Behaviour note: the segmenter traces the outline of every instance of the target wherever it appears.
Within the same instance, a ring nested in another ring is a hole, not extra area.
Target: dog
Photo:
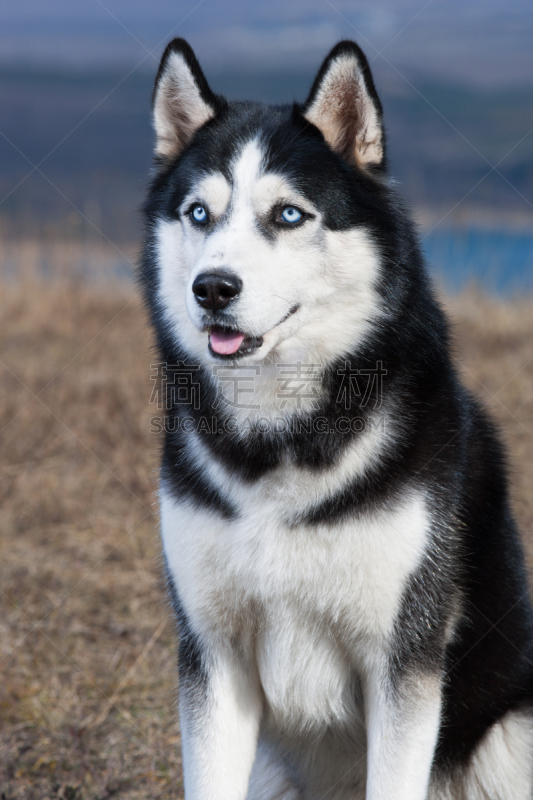
[[[153,91],[156,167],[144,210],[146,232],[140,279],[166,375],[161,384],[166,406],[160,489],[161,526],[166,577],[179,628],[179,700],[186,800],[530,800],[533,796],[533,624],[522,549],[509,506],[505,458],[494,427],[479,404],[460,383],[450,353],[448,325],[427,276],[415,230],[388,174],[382,107],[366,57],[355,43],[343,40],[326,56],[304,104],[271,106],[252,102],[229,102],[212,92],[189,44],[176,38],[165,49]]]

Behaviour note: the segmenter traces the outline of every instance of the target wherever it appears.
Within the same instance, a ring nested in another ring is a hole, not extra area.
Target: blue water
[[[490,293],[506,296],[533,292],[533,223],[532,233],[474,228],[437,230],[423,237],[422,242],[431,272],[448,291],[457,292],[469,284],[474,283]]]

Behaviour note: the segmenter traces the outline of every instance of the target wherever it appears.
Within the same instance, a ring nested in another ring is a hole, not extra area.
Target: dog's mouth
[[[219,357],[228,357],[248,354],[259,348],[263,343],[263,336],[251,336],[237,330],[229,329],[218,326],[212,326],[209,331],[209,349],[211,353]]]
[[[233,358],[248,355],[259,349],[263,344],[263,336],[251,335],[236,329],[220,325],[213,325],[208,328],[209,334],[209,352],[219,358]],[[298,310],[300,306],[297,305],[292,307],[289,311],[274,327],[281,325],[284,322]]]

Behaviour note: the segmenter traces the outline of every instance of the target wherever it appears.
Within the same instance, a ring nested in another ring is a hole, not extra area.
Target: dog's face
[[[156,298],[166,325],[184,350],[199,363],[257,364],[266,361],[324,363],[352,350],[381,310],[379,290],[380,256],[374,234],[382,213],[375,210],[383,191],[383,137],[380,108],[365,58],[353,43],[339,44],[326,60],[303,108],[271,107],[245,103],[229,104],[212,94],[190,48],[179,39],[169,45],[161,63],[154,94],[154,120],[162,169],[147,207],[158,264]]]

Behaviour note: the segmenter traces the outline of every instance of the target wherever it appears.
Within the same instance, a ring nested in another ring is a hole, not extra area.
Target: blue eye
[[[280,216],[282,221],[291,224],[295,224],[301,221],[303,216],[301,212],[296,208],[291,206],[286,206],[282,211]]]
[[[202,205],[197,205],[192,208],[190,213],[192,218],[196,223],[200,224],[204,224],[207,222],[208,218],[207,210]]]

